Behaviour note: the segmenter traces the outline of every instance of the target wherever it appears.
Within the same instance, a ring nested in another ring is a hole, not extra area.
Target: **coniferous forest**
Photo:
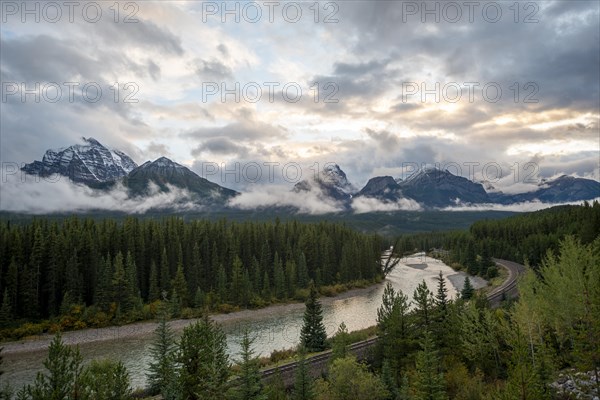
[[[72,217],[60,222],[37,219],[28,224],[18,225],[5,222],[0,223],[0,290],[3,297],[0,323],[6,328],[20,321],[33,321],[62,315],[61,328],[79,328],[153,317],[153,309],[144,306],[166,297],[177,303],[176,314],[190,307],[229,311],[237,307],[259,307],[279,300],[302,299],[308,294],[310,280],[323,287],[360,281],[369,282],[381,278],[380,256],[383,244],[381,237],[356,232],[339,224],[302,224],[295,222],[241,223],[197,221],[187,222],[177,218],[154,220],[126,219],[120,222],[108,219],[100,221]]]
[[[106,316],[108,324],[155,306],[159,319],[148,376],[149,384],[143,394],[161,394],[163,399],[328,400],[553,400],[594,399],[600,388],[600,205],[596,202],[590,205],[561,207],[509,218],[503,221],[480,221],[467,232],[433,233],[399,237],[396,251],[430,250],[478,275],[493,276],[491,257],[497,256],[528,263],[531,268],[519,281],[520,298],[492,309],[484,296],[473,292],[452,300],[440,273],[437,290],[432,293],[424,282],[412,293],[402,293],[387,284],[377,316],[377,325],[368,331],[378,338],[366,362],[358,361],[347,348],[358,332],[348,332],[343,322],[334,337],[326,338],[317,288],[359,280],[375,280],[382,275],[379,257],[387,242],[381,237],[364,234],[333,224],[188,222],[172,218],[159,221],[128,219],[121,222],[68,219],[59,224],[40,219],[26,225],[2,224],[2,321],[13,321],[16,314],[23,321],[56,316],[62,323],[79,312]],[[262,381],[251,332],[245,332],[236,366],[229,357],[224,332],[206,316],[185,328],[177,341],[167,319],[189,307],[255,306],[265,302],[297,297],[307,301],[293,385],[287,387],[279,376],[268,382]],[[49,349],[44,371],[32,384],[21,388],[0,388],[0,398],[34,399],[132,399],[128,373],[122,363],[110,360],[95,360],[85,367],[77,348],[64,345],[58,333]],[[333,348],[325,376],[313,378],[308,352],[318,352]],[[43,308],[52,293],[56,308]],[[97,259],[79,256],[93,252]],[[12,289],[18,301],[12,304]],[[26,302],[36,300],[34,309]],[[156,301],[164,295],[169,301]]]

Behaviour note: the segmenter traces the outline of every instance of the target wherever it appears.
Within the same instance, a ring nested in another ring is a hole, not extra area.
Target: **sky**
[[[404,177],[417,166],[433,164],[478,181],[486,180],[511,192],[533,187],[540,178],[568,174],[600,180],[600,1],[546,1],[529,2],[395,1],[245,2],[155,1],[39,2],[1,1],[0,77],[2,82],[0,133],[0,162],[21,164],[41,159],[46,150],[79,143],[83,135],[128,153],[138,164],[165,156],[226,187],[254,192],[273,183],[289,187],[329,163],[338,163],[358,189],[374,176]]]

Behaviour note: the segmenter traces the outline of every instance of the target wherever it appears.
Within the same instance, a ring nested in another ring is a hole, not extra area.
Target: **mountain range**
[[[510,194],[497,191],[488,183],[482,184],[437,168],[422,168],[404,180],[386,176],[372,177],[360,191],[351,184],[343,170],[336,164],[328,164],[316,176],[298,183],[291,189],[295,193],[313,193],[322,201],[332,201],[350,210],[354,201],[361,198],[373,199],[382,203],[393,204],[403,200],[412,200],[427,209],[443,208],[456,205],[497,204],[505,205],[533,201],[556,203],[590,200],[600,197],[600,183],[594,180],[563,175],[553,180],[542,180],[536,190],[522,193]],[[83,143],[56,150],[47,150],[42,159],[25,165],[22,169],[26,174],[45,176],[56,174],[67,177],[74,182],[104,191],[121,184],[128,192],[129,197],[145,197],[157,192],[168,192],[177,188],[185,190],[195,203],[217,207],[226,207],[229,200],[240,194],[201,177],[186,167],[164,157],[138,165],[124,152],[106,147],[93,138],[83,138]]]

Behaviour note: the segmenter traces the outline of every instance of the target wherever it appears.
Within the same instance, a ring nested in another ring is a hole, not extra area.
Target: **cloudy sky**
[[[548,177],[563,173],[599,179],[600,38],[599,1],[407,2],[400,1],[276,2],[205,2],[195,1],[79,2],[72,9],[64,3],[2,2],[0,76],[2,83],[0,160],[24,164],[41,158],[46,149],[67,146],[89,136],[127,153],[138,163],[164,155],[205,175],[211,163],[240,171],[251,162],[262,166],[262,184],[270,179],[269,170],[273,170],[279,183],[289,163],[299,164],[306,178],[315,166],[335,161],[359,189],[373,175],[401,176],[416,164],[435,163],[479,180],[486,178],[503,185],[522,184],[525,177]],[[208,179],[241,190],[252,184],[229,175],[214,173]],[[504,178],[495,176],[499,165]]]

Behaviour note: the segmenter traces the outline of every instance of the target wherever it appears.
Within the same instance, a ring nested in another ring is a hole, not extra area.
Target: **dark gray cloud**
[[[172,54],[181,56],[184,52],[180,38],[173,34],[164,26],[159,26],[151,21],[138,18],[137,23],[121,23],[117,24],[105,19],[96,24],[90,24],[87,30],[97,34],[99,39],[108,47],[114,46],[117,42],[120,46],[137,46],[148,49],[153,49],[163,53]]]
[[[231,69],[220,61],[216,60],[198,60],[196,63],[196,73],[201,79],[205,81],[209,79],[213,79],[219,81],[231,78],[234,75]]]
[[[248,152],[247,148],[233,141],[226,137],[211,137],[192,150],[192,155],[197,156],[204,152],[208,152],[216,156],[227,155],[234,155],[239,158],[243,158],[247,156]]]

